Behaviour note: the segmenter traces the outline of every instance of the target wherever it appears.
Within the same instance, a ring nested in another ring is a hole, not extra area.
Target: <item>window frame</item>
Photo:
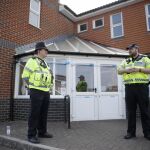
[[[122,12],[120,12],[110,15],[110,23],[111,33],[111,37],[112,39],[119,38],[124,36],[124,30],[123,21],[123,17]],[[113,24],[113,19],[112,19],[114,15],[116,15],[119,14],[121,15],[121,22],[114,25]],[[114,36],[114,27],[118,27],[121,26],[122,28],[122,34],[118,36]]]
[[[77,67],[82,66],[86,67],[84,66],[88,67],[92,66],[93,68],[93,72],[92,70],[93,76],[92,75],[93,79],[93,88],[91,89],[94,89],[95,82],[94,81],[94,77],[95,79],[94,74],[94,68],[95,64],[91,62],[90,63],[88,62],[83,62],[79,61],[75,63],[75,81],[73,82],[75,82],[74,86],[74,90],[76,93],[77,94],[82,93],[80,94],[87,93],[94,93],[94,91],[89,91],[88,89],[89,89],[87,85],[87,90],[87,91],[82,92],[84,91],[80,92],[82,91],[77,91],[76,88],[77,85],[79,80],[76,79],[81,75],[83,75],[86,79],[86,75],[85,74],[80,72],[79,74],[81,74],[77,76],[77,71],[78,71]],[[85,80],[87,84],[88,84],[88,80]]]
[[[20,70],[21,64],[20,66],[20,61],[24,62],[28,61],[26,60],[30,58],[26,58],[22,60],[21,60],[18,62],[16,64],[15,79],[15,87],[14,94],[14,98],[28,99],[29,99],[29,95],[19,95],[19,87],[20,81],[21,75],[20,77],[20,72],[21,68]]]
[[[21,67],[20,62],[27,62],[28,59],[32,57],[33,56],[27,56],[29,57],[25,57],[19,60],[19,61],[16,65],[15,79],[15,83],[14,96],[15,99],[28,99],[31,97],[28,95],[19,95],[19,88],[21,75],[20,72],[21,69],[19,68]],[[57,95],[53,94],[55,93],[55,71],[56,73],[55,67],[56,67],[55,65],[57,64],[56,60],[63,60],[67,62],[68,62],[68,58],[58,57],[56,56],[50,57],[48,55],[46,63],[47,61],[48,65],[50,63],[49,59],[50,59],[54,60],[52,62],[53,66],[52,70],[54,75],[54,85],[52,89],[51,99],[52,98],[57,98],[55,99],[64,98],[64,95]],[[68,73],[67,75],[68,69],[68,63],[66,63],[66,91],[68,94],[68,83],[67,85],[68,81]]]
[[[82,23],[77,25],[77,31],[78,33],[82,33],[88,31],[88,22],[84,23]],[[81,25],[86,25],[86,30],[81,31],[80,28]]]
[[[150,25],[148,21],[149,18],[150,20],[150,14],[148,14],[148,6],[150,6],[150,3],[145,5],[145,9],[146,21],[147,31],[150,31]]]
[[[92,21],[92,25],[93,29],[95,29],[100,28],[104,26],[104,17],[100,17],[102,18],[95,19]],[[101,26],[97,26],[96,28],[96,21],[99,21],[97,20],[102,20],[102,25]]]
[[[29,24],[35,27],[40,28],[40,20],[41,6],[41,1],[39,0],[30,0],[30,4],[29,15]],[[38,17],[37,22],[37,26],[34,24],[33,23],[31,19],[31,13],[32,13]],[[33,9],[31,4],[32,4],[33,1],[38,1],[39,5],[38,3],[38,7],[39,13],[38,11]]]

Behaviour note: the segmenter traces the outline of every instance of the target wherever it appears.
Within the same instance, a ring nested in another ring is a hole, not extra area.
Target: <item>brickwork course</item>
[[[65,114],[64,105],[65,105],[64,103],[64,99],[51,99],[50,101],[48,113],[48,121],[64,121]],[[21,99],[23,100],[16,99],[14,103],[14,120],[27,120],[28,118],[29,111],[30,107],[30,100],[26,99],[26,100]]]

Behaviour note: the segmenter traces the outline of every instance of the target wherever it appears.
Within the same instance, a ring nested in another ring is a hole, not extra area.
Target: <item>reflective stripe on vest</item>
[[[130,58],[126,59],[126,61],[123,61],[123,62],[120,67],[124,69],[135,68],[149,68],[150,70],[150,60],[146,57],[139,56],[135,61],[131,61],[133,60]],[[149,75],[142,72],[135,72],[137,73],[133,72],[135,73],[124,73],[123,75],[124,83],[127,84],[142,83],[148,83],[149,81]]]
[[[39,89],[40,90],[45,91],[49,91],[52,86],[51,85],[51,75],[49,71],[49,69],[46,63],[45,63],[47,67],[46,68],[42,67],[37,59],[39,58],[30,58],[32,59],[28,60],[27,64],[24,69],[22,78],[26,78],[27,79],[28,77],[29,84],[29,88]]]

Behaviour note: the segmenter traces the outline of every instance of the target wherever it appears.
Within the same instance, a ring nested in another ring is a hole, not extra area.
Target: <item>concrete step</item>
[[[33,144],[27,141],[19,139],[9,136],[4,135],[0,135],[0,145],[4,146],[5,147],[11,148],[13,150],[63,150],[65,149],[61,149],[48,146],[40,144]]]

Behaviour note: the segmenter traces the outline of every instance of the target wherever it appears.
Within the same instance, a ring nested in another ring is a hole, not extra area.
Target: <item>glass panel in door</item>
[[[94,90],[94,65],[92,64],[77,64],[76,67],[76,92],[93,92]]]
[[[105,65],[101,65],[100,69],[101,75],[101,92],[118,92],[118,85],[117,70],[117,66],[115,65],[111,65],[107,64]]]
[[[117,67],[117,65],[105,64],[101,64],[100,67],[100,81],[101,88],[100,86],[101,92],[100,90],[99,107],[99,119],[119,119],[120,117],[119,109],[120,105],[119,101],[118,84]]]
[[[55,95],[65,95],[66,93],[66,62],[65,64],[66,60],[60,59],[56,59],[55,72]]]

